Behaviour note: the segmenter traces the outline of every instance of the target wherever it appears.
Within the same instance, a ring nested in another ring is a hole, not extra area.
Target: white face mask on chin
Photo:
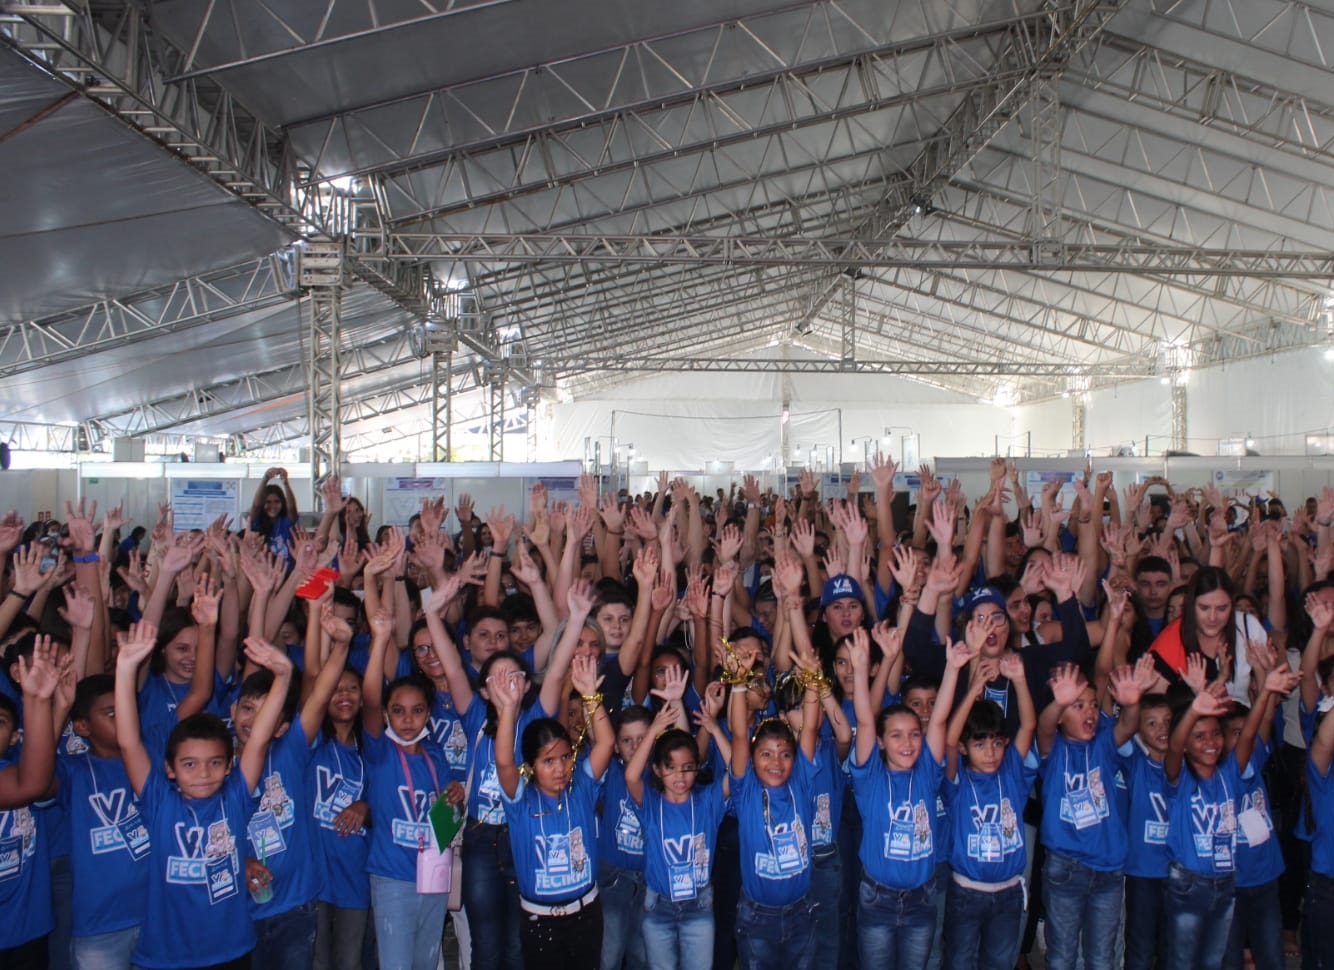
[[[398,735],[396,731],[390,726],[386,726],[385,731],[386,735],[394,742],[401,747],[407,747],[419,743],[428,737],[429,733],[428,727],[424,726],[414,738],[410,739],[405,739]]]

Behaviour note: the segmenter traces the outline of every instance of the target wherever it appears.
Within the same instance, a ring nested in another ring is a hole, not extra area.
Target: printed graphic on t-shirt
[[[168,855],[166,862],[166,878],[168,883],[182,885],[209,885],[208,871],[210,867],[226,861],[233,870],[237,865],[235,840],[226,819],[209,823],[206,834],[204,828],[181,821],[175,824],[174,829],[176,843],[175,854]]]
[[[0,811],[0,882],[10,879],[18,878],[26,861],[32,858],[36,851],[36,826],[34,816],[26,806],[8,811]]]
[[[461,722],[456,718],[433,719],[431,720],[432,737],[444,750],[446,761],[450,768],[458,772],[467,768],[467,738]]]
[[[614,831],[618,849],[626,854],[642,855],[644,850],[644,837],[639,816],[628,797],[619,801],[617,809],[617,817]]]
[[[972,805],[971,812],[974,831],[967,836],[967,856],[986,863],[1000,863],[1007,856],[1023,848],[1022,833],[1017,816],[1012,807],[1009,799],[1002,797],[999,804]]]
[[[315,765],[315,795],[314,816],[320,827],[333,830],[335,818],[361,796],[361,782],[353,783],[344,778],[341,773],[327,766]]]
[[[1190,804],[1193,842],[1197,857],[1204,859],[1212,859],[1215,871],[1229,871],[1233,870],[1236,832],[1236,822],[1234,805],[1230,799],[1220,802],[1209,801],[1198,789],[1191,795]]]
[[[1143,840],[1145,844],[1166,845],[1169,826],[1169,816],[1166,797],[1164,793],[1156,791],[1148,791],[1149,804],[1155,818],[1146,819],[1144,826]]]
[[[1091,767],[1086,774],[1064,772],[1064,794],[1060,802],[1059,816],[1062,822],[1068,823],[1081,830],[1098,824],[1111,814],[1100,767]]]
[[[90,747],[87,740],[74,731],[71,722],[66,725],[57,745],[57,753],[70,757],[78,756],[89,751]]]
[[[1272,818],[1268,807],[1266,792],[1262,789],[1243,794],[1238,816],[1237,839],[1239,844],[1250,844],[1247,834],[1246,822],[1252,817],[1261,828],[1256,830],[1265,833],[1263,838],[1256,837],[1259,842],[1266,841],[1273,828]]]
[[[481,770],[480,786],[478,790],[478,821],[490,824],[498,824],[504,822],[504,810],[501,798],[501,792],[495,767],[493,761]]]
[[[759,878],[775,880],[787,879],[805,869],[809,863],[808,844],[804,826],[799,818],[794,818],[792,822],[777,824],[768,829],[769,852],[757,851],[754,856],[754,870]]]
[[[577,888],[589,882],[591,877],[586,872],[589,860],[581,826],[576,826],[567,833],[556,832],[537,836],[535,842],[540,866],[536,873],[536,890],[543,895],[556,895],[566,890]]]
[[[432,837],[429,823],[421,820],[426,819],[430,804],[431,792],[400,785],[397,790],[403,815],[393,819],[391,828],[394,845],[415,849],[427,844]]]
[[[259,812],[271,812],[281,828],[289,828],[295,820],[294,803],[285,789],[281,775],[276,771],[264,778],[262,792],[258,808]]]
[[[120,851],[127,851],[136,860],[147,854],[149,847],[149,836],[136,804],[127,788],[114,788],[107,791],[94,791],[87,796],[90,808],[100,824],[90,828],[91,851],[95,856]]]
[[[832,843],[831,798],[829,793],[821,793],[815,797],[815,810],[812,822],[811,840],[814,845],[826,845]]]
[[[915,861],[932,856],[934,850],[929,813],[925,803],[920,801],[911,805],[904,803],[891,810],[888,830],[884,833],[883,850],[884,858],[896,861]]]
[[[984,690],[984,699],[994,702],[999,706],[1003,714],[1008,714],[1008,704],[1009,694],[1008,690],[986,687]]]

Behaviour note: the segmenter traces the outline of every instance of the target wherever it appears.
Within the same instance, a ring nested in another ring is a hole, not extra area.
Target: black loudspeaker
[[[9,470],[11,463],[11,450],[8,443],[0,442],[0,471]]]

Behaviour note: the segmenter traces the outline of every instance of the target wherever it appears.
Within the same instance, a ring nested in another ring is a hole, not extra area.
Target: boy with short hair
[[[155,767],[141,737],[136,692],[137,670],[152,652],[157,630],[149,623],[139,623],[120,639],[115,682],[115,726],[124,764],[156,851],[149,872],[145,923],[132,960],[136,968],[216,967],[220,970],[246,970],[257,939],[247,908],[238,844],[257,802],[250,794],[261,781],[269,743],[278,724],[291,677],[292,665],[284,653],[258,638],[246,639],[248,659],[274,673],[273,683],[254,719],[238,770],[233,772],[233,739],[224,722],[213,714],[195,714],[180,721],[170,732],[163,764]]]

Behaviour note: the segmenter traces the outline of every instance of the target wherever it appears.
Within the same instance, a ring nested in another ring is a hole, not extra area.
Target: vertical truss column
[[[1033,244],[1035,261],[1059,259],[1062,236],[1061,218],[1062,186],[1061,146],[1063,115],[1060,97],[1061,72],[1058,66],[1050,65],[1042,69],[1034,80],[1028,105],[1029,127],[1032,155],[1032,193],[1029,218],[1029,234]],[[1068,16],[1068,5],[1052,0],[1047,0],[1046,7],[1052,22],[1053,33],[1060,33]]]
[[[860,274],[855,270],[849,270],[844,273],[844,281],[847,291],[847,296],[845,308],[841,323],[841,360],[851,363],[856,359],[856,345],[855,341],[856,325],[856,282]]]
[[[540,402],[540,391],[536,388],[530,388],[524,394],[523,403],[526,409],[525,424],[526,435],[525,462],[535,462],[538,447],[537,418]]]
[[[301,250],[300,283],[309,292],[310,322],[305,359],[310,442],[310,462],[312,483],[339,471],[341,460],[341,432],[340,359],[343,244],[336,242],[310,242]]]
[[[452,364],[453,354],[452,350],[432,352],[432,392],[431,405],[432,427],[432,451],[427,461],[452,461]]]
[[[1174,377],[1171,389],[1171,406],[1172,446],[1173,450],[1185,450],[1187,446],[1188,427],[1187,422],[1187,388]]]
[[[506,373],[502,367],[491,367],[488,375],[490,460],[497,462],[504,462],[504,434],[506,418],[505,412],[506,398]]]
[[[1085,398],[1081,393],[1073,396],[1072,419],[1072,449],[1083,451],[1087,449],[1086,434],[1086,427],[1087,407]]]

